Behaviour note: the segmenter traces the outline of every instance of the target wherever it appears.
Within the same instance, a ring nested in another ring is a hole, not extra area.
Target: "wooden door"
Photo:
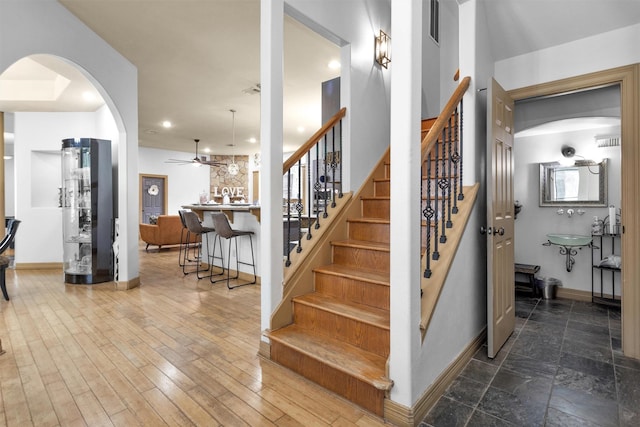
[[[165,183],[166,177],[152,176],[141,176],[141,195],[142,201],[141,206],[142,210],[141,221],[144,223],[149,223],[149,216],[157,216],[165,214],[166,196]]]
[[[514,101],[495,80],[491,79],[488,89],[487,124],[487,245],[487,296],[488,356],[493,359],[514,330],[515,322],[514,252],[514,207],[513,170],[514,166],[513,145],[514,137],[513,133]]]

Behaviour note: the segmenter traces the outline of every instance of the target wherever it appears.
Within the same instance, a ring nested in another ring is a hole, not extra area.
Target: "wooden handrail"
[[[451,116],[470,85],[470,77],[468,76],[463,78],[450,99],[421,143],[422,162],[426,161],[428,153],[430,152],[440,136],[442,131],[451,118]]]
[[[453,77],[454,82],[455,81],[458,81],[460,76],[460,72],[459,68],[458,68],[455,73]]]
[[[318,141],[321,138],[333,128],[337,122],[341,120],[346,114],[346,108],[343,108],[331,118],[312,136],[283,163],[283,174],[293,167]]]

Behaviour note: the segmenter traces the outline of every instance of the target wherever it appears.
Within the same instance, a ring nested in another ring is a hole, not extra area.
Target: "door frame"
[[[143,213],[142,214],[143,204],[142,196],[143,192],[143,178],[154,178],[163,180],[164,195],[163,206],[163,210],[166,214],[168,211],[168,175],[149,174],[145,174],[139,173],[139,203],[138,201],[139,208],[139,223],[142,223]]]
[[[636,192],[640,185],[640,120],[640,64],[629,65],[512,90],[508,92],[515,101],[533,97],[550,95],[614,84],[619,84],[621,92],[621,197],[622,213],[621,217],[623,230],[621,239],[622,253],[622,349],[625,356],[640,359],[640,198],[636,197]]]

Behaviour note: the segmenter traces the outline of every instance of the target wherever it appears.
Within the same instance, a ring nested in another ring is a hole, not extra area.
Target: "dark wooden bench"
[[[538,291],[535,282],[535,274],[540,270],[540,266],[527,264],[515,263],[515,285],[522,284],[530,288],[534,296],[538,294]],[[518,275],[522,275],[526,281],[518,280]]]

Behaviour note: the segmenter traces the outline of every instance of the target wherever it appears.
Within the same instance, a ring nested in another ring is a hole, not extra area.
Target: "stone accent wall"
[[[217,202],[222,202],[222,188],[231,188],[235,189],[239,187],[243,188],[244,199],[248,200],[249,193],[248,181],[249,183],[249,156],[235,155],[235,162],[239,167],[239,172],[236,176],[228,174],[227,165],[232,162],[233,156],[223,155],[215,155],[210,156],[212,161],[218,161],[226,164],[222,166],[211,166],[210,171],[210,199],[214,200]],[[216,198],[216,192],[218,195]]]

